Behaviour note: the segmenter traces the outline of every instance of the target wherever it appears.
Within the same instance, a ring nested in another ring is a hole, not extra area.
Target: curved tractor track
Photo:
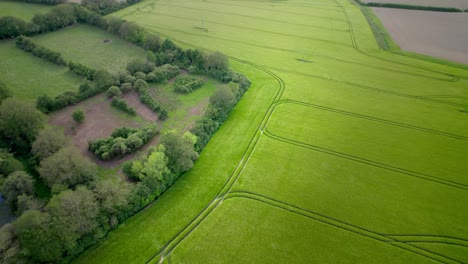
[[[462,238],[424,234],[383,234],[329,217],[318,213],[259,194],[242,191],[232,191],[232,187],[236,182],[250,158],[262,134],[269,138],[327,154],[336,156],[414,177],[424,180],[463,190],[468,190],[468,185],[425,174],[420,173],[342,153],[282,137],[268,131],[267,125],[277,105],[289,103],[298,104],[335,113],[425,132],[440,136],[448,137],[458,140],[467,141],[468,137],[444,132],[359,114],[306,102],[282,99],[283,92],[287,88],[284,80],[272,71],[301,75],[305,77],[316,78],[392,95],[405,97],[428,102],[453,106],[464,106],[461,104],[440,100],[433,98],[441,98],[458,97],[453,95],[423,96],[418,96],[400,93],[341,80],[264,65],[257,64],[230,56],[230,60],[249,66],[265,73],[277,83],[277,91],[274,98],[270,104],[235,169],[218,193],[206,207],[174,236],[171,240],[167,242],[161,250],[150,257],[145,263],[166,262],[171,263],[171,254],[183,240],[191,234],[224,200],[233,199],[247,199],[279,208],[347,231],[379,241],[441,263],[462,263],[458,260],[414,245],[419,242],[440,243],[468,247],[468,240]],[[454,75],[447,73],[384,58],[365,52],[358,47],[352,23],[345,7],[335,0],[337,5],[345,16],[344,20],[348,25],[353,49],[358,53],[371,58],[428,72],[431,76],[420,74],[411,74],[417,77],[449,82],[457,82],[468,77]],[[153,29],[148,29],[184,45],[207,51],[211,50],[183,41],[177,40]],[[254,45],[265,48],[273,48],[281,51],[292,52],[288,50],[242,42],[243,44]],[[356,61],[346,61],[338,58],[326,57],[343,62],[360,64]],[[141,11],[139,8],[123,15],[125,16]],[[414,59],[422,59],[404,54],[397,54]],[[401,71],[381,67],[382,69],[401,73]],[[141,8],[153,7],[153,2]],[[435,77],[434,74],[445,76],[445,78]],[[328,40],[312,39],[319,41],[326,41]],[[179,6],[184,9],[189,7]],[[277,21],[284,24],[284,21]]]

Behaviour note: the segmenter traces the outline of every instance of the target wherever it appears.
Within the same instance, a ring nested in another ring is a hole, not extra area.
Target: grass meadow
[[[0,79],[4,82],[15,97],[28,100],[35,100],[39,95],[44,94],[51,96],[55,96],[65,91],[76,91],[81,83],[82,78],[68,71],[66,67],[56,65],[36,57],[30,53],[27,53],[16,47],[14,41],[0,41],[0,55],[2,62],[0,65]]]
[[[283,1],[165,0],[157,1],[145,0],[137,7],[130,7],[114,14],[168,37],[185,47],[224,52],[229,56],[232,68],[245,74],[253,84],[202,153],[195,166],[158,200],[122,225],[100,244],[86,251],[75,263],[355,263],[459,263],[468,261],[468,185],[466,157],[468,153],[468,114],[461,111],[468,103],[468,66],[395,50],[385,51],[380,49],[368,24],[359,7],[346,0]],[[207,32],[199,30],[202,19]]]
[[[30,21],[35,14],[41,13],[45,13],[52,9],[52,6],[39,4],[27,3],[11,1],[7,1],[1,0],[0,3],[0,17],[7,16],[14,16],[22,19],[26,21]]]
[[[114,73],[125,70],[126,66],[133,58],[138,57],[144,58],[145,54],[144,50],[124,40],[119,37],[97,28],[86,25],[75,25],[64,29],[50,33],[40,35],[33,38],[36,43],[50,49],[61,53],[67,61],[70,60],[80,63],[92,68],[98,69],[102,68]],[[104,40],[111,40],[105,43]]]

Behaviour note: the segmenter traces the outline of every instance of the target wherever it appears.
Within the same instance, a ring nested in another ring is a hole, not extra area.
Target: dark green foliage
[[[96,165],[83,156],[73,147],[67,147],[61,149],[42,161],[40,163],[38,170],[40,176],[47,184],[51,189],[55,185],[62,185],[68,188],[72,188],[80,184],[86,184],[95,179],[96,171]]]
[[[128,63],[127,68],[127,69],[131,74],[135,74],[137,72],[149,73],[155,69],[155,67],[153,63],[145,59],[139,58],[137,58]]]
[[[10,174],[3,183],[1,187],[1,192],[10,208],[13,212],[17,210],[18,206],[18,197],[21,195],[32,195],[34,192],[34,180],[30,175],[23,171],[17,171]]]
[[[7,87],[5,83],[0,80],[0,103],[5,99],[9,97],[11,97],[11,92]]]
[[[91,69],[79,63],[77,63],[70,61],[67,65],[70,71],[71,71],[81,76],[85,77],[89,80],[93,80],[93,77],[96,71],[97,70]]]
[[[111,86],[106,92],[107,97],[109,98],[116,97],[120,97],[121,95],[121,89],[120,91],[119,87],[115,86]]]
[[[147,79],[147,75],[143,72],[136,72],[134,75],[136,79],[140,79],[146,81]]]
[[[137,45],[142,45],[144,41],[145,33],[144,29],[137,24],[133,22],[125,21],[120,26],[119,31],[119,35],[126,40],[127,40]]]
[[[78,109],[74,111],[72,115],[73,119],[76,123],[82,123],[84,120],[85,116],[83,111],[79,109]]]
[[[13,98],[6,98],[0,106],[0,137],[2,141],[6,143],[6,146],[18,153],[25,153],[29,152],[31,145],[39,131],[44,126],[45,120],[45,116],[32,105]]]
[[[193,162],[198,158],[198,154],[194,150],[194,145],[196,142],[196,137],[189,132],[186,132],[183,137],[178,134],[174,131],[171,131],[166,133],[161,136],[161,144],[165,146],[165,153],[169,160],[168,165],[171,171],[177,174],[184,172],[191,168],[193,166]]]
[[[15,0],[18,1],[30,3],[46,4],[50,5],[54,5],[61,4],[67,2],[66,0]]]
[[[111,106],[122,111],[131,115],[136,115],[136,112],[132,107],[128,106],[128,105],[124,100],[120,99],[114,98],[111,103]]]
[[[140,2],[140,0],[129,0],[125,1],[111,0],[83,0],[80,4],[91,10],[102,15],[105,15],[116,11],[124,8],[130,5]]]
[[[122,93],[127,93],[131,91],[132,89],[133,91],[133,87],[131,83],[123,83],[120,85],[120,89]]]
[[[190,76],[184,75],[181,75],[177,76],[175,81],[174,84],[174,91],[180,93],[184,93],[186,94],[191,92],[196,89],[201,87],[204,85],[204,81],[202,79]]]
[[[167,64],[163,65],[155,68],[152,72],[147,75],[147,81],[149,82],[153,82],[158,83],[165,82],[177,76],[180,72],[179,67],[173,65]]]
[[[155,53],[160,51],[161,47],[161,40],[159,36],[153,34],[147,33],[143,44],[143,48],[147,50]]]
[[[1,182],[3,177],[7,177],[10,174],[16,171],[20,171],[24,169],[24,168],[21,162],[17,160],[14,156],[5,149],[0,149],[0,185],[1,187]]]
[[[155,125],[140,129],[133,129],[124,127],[115,130],[110,137],[106,138],[99,139],[89,142],[89,149],[100,158],[104,160],[108,160],[121,157],[127,154],[134,152],[150,141],[158,132],[158,131]]]
[[[5,16],[7,17],[0,17],[0,39],[5,39],[20,36],[18,35],[23,35],[28,33],[28,24],[24,21],[18,18],[10,16]]]
[[[104,89],[114,84],[114,80],[111,74],[105,70],[101,70],[103,69],[99,70],[98,70],[94,73],[93,78],[95,82],[97,87],[100,89]]]
[[[38,32],[43,32],[54,31],[59,29],[73,24],[76,22],[75,9],[73,5],[69,4],[61,4],[56,6],[49,12],[45,14],[37,14],[33,17],[32,21],[38,28]]]
[[[147,106],[153,111],[156,113],[161,113],[163,110],[159,104],[150,96],[149,91],[149,87],[147,83],[143,80],[139,79],[135,82],[134,87],[138,92],[140,96],[140,101]],[[162,114],[158,117],[162,120]],[[165,117],[167,117],[167,113],[166,112]]]
[[[32,145],[32,153],[37,160],[41,161],[49,157],[54,154],[65,146],[68,145],[69,141],[65,136],[63,131],[58,127],[48,126],[40,131]]]
[[[57,52],[52,51],[44,47],[40,46],[36,44],[29,38],[23,36],[19,36],[16,40],[16,46],[21,49],[28,52],[32,52],[32,54],[38,57],[59,65],[66,65],[66,63],[61,54]]]

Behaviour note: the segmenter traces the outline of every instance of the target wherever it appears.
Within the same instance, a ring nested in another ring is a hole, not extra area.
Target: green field
[[[5,1],[1,0],[0,3],[0,17],[7,16],[12,16],[20,18],[26,21],[30,21],[35,14],[41,13],[45,13],[52,9],[52,6],[46,5],[27,3],[11,1]]]
[[[384,51],[380,49],[366,20],[357,6],[347,0],[292,1],[163,0],[156,2],[144,0],[139,7],[132,7],[119,11],[114,15],[136,22],[151,31],[169,37],[185,47],[221,51],[229,55],[232,68],[243,73],[254,83],[208,145],[193,168],[156,202],[126,222],[100,244],[85,252],[75,263],[395,263],[459,263],[468,261],[468,162],[468,114],[460,112],[468,103],[468,66],[461,65],[397,50]],[[200,31],[202,18],[208,32]]]
[[[133,58],[138,57],[142,58],[146,55],[144,50],[112,34],[94,27],[86,25],[74,25],[65,29],[46,34],[42,34],[33,38],[36,43],[50,49],[61,53],[67,61],[72,60],[96,69],[105,69],[113,73],[124,71],[126,66]],[[105,44],[104,40],[111,40]]]
[[[55,96],[65,91],[76,91],[81,83],[81,78],[74,74],[68,71],[66,67],[59,66],[36,57],[15,47],[14,41],[2,41],[0,44],[0,56],[1,60],[0,69],[0,79],[4,82],[15,97],[28,100],[35,100],[39,95],[44,94],[51,96]]]

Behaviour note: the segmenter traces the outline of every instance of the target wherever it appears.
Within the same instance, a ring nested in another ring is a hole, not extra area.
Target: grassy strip
[[[369,25],[370,26],[379,47],[380,48],[384,50],[399,50],[398,46],[393,40],[389,34],[385,29],[380,20],[375,16],[370,8],[366,7],[361,7],[361,10]]]
[[[445,7],[424,6],[414,5],[399,4],[393,3],[383,3],[373,2],[365,3],[359,0],[356,0],[356,2],[363,6],[374,7],[395,8],[400,9],[417,10],[428,11],[449,12],[467,12],[467,10],[457,9],[459,8]]]

